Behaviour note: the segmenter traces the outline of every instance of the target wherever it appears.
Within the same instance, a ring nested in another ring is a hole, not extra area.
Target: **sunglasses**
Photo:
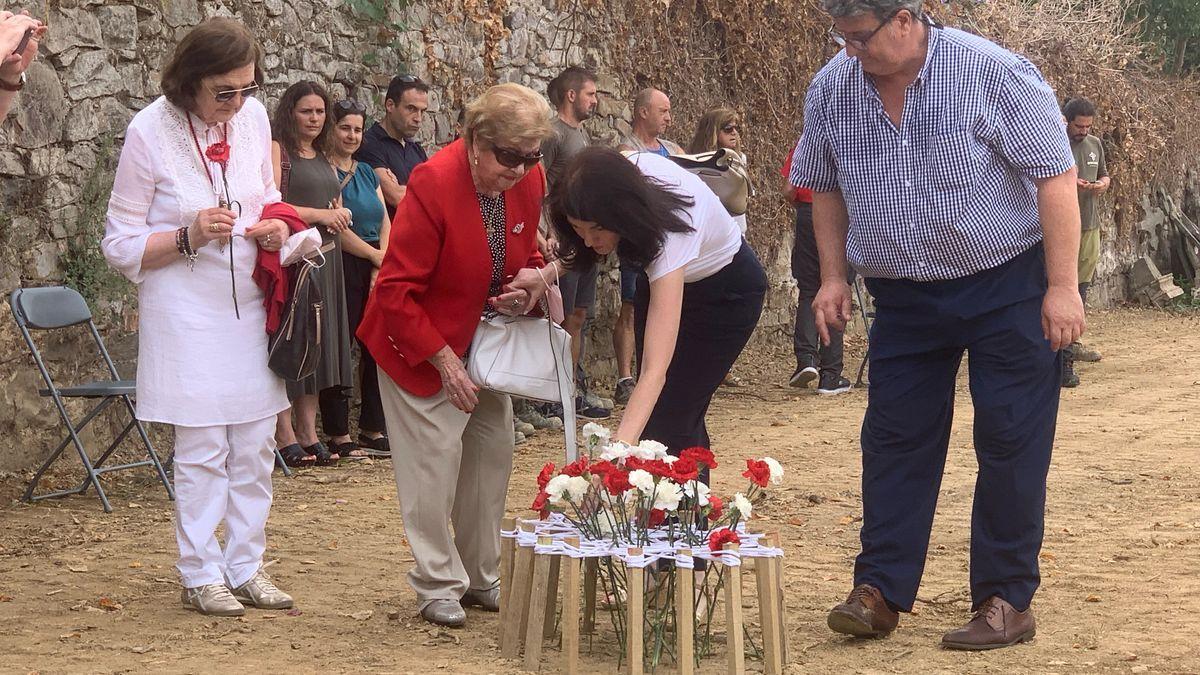
[[[418,83],[422,82],[418,76],[412,75],[399,76],[398,81],[405,84],[409,84]]]
[[[246,87],[238,89],[222,90],[212,92],[215,100],[220,103],[225,103],[230,101],[240,94],[243,98],[247,98],[255,96],[259,90],[259,86],[256,82]]]
[[[530,169],[541,161],[543,157],[541,151],[528,155],[524,154],[512,149],[504,148],[497,146],[493,146],[492,151],[498,163],[507,168],[513,169],[523,165],[526,170]]]
[[[338,110],[346,111],[355,114],[364,114],[366,110],[366,105],[353,99],[343,99],[336,102],[336,106]]]
[[[740,125],[734,124],[728,124],[722,127],[721,126],[721,131],[727,133],[740,132]]]

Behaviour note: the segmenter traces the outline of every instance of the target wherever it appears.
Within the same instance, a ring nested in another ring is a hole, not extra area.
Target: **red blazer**
[[[491,258],[476,191],[470,174],[465,143],[458,139],[412,170],[404,198],[397,207],[386,254],[357,334],[381,368],[404,390],[418,397],[434,396],[442,387],[438,371],[426,360],[447,345],[460,357],[465,355],[487,300],[491,277]],[[536,241],[546,180],[539,164],[504,195],[506,211],[506,254],[504,276],[509,278],[522,268],[544,266]]]

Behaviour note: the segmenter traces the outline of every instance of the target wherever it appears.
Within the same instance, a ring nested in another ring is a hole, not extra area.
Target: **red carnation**
[[[563,467],[562,474],[573,477],[577,477],[582,475],[588,471],[589,465],[588,458],[585,456],[581,456],[575,461]]]
[[[693,460],[698,464],[702,464],[706,466],[710,469],[715,469],[717,465],[714,454],[707,448],[697,446],[683,450],[680,455],[681,458],[689,458]]]
[[[650,513],[648,524],[649,527],[657,527],[665,521],[666,515],[666,511],[659,509],[652,509]]]
[[[743,476],[751,480],[751,482],[762,488],[766,488],[769,482],[770,476],[770,467],[766,462],[761,460],[747,459],[747,471],[743,472]]]
[[[547,508],[547,504],[549,496],[547,492],[541,489],[531,505],[531,509],[539,512],[539,517],[545,519],[549,514],[549,509]]]
[[[537,478],[537,484],[540,490],[544,490],[549,481],[553,477],[555,470],[555,464],[552,462],[547,462],[543,467]]]
[[[723,550],[724,546],[729,543],[740,544],[740,539],[736,532],[728,528],[721,528],[711,532],[709,536],[709,546],[711,551],[715,552]]]
[[[682,457],[670,465],[671,474],[670,478],[681,484],[697,479],[699,471],[696,461],[689,457],[686,458]]]
[[[228,143],[224,141],[217,141],[209,146],[206,151],[206,156],[210,161],[224,165],[229,161],[230,155],[230,147]]]
[[[635,457],[631,457],[626,460],[625,467],[631,471],[639,469],[646,471],[652,475],[659,478],[671,478],[673,474],[671,469],[671,465],[662,460],[657,459],[651,460],[646,460]]]
[[[631,489],[632,485],[629,481],[629,473],[616,469],[604,474],[603,479],[604,488],[612,495],[619,495]]]
[[[719,519],[723,512],[723,502],[718,496],[709,496],[709,502],[710,509],[707,517],[712,521],[715,521]]]

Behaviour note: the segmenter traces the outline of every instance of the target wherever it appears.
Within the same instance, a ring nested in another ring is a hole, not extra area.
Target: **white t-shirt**
[[[683,220],[692,226],[693,230],[688,232],[668,232],[659,255],[646,266],[647,278],[652,282],[680,268],[684,268],[684,282],[690,283],[702,280],[718,272],[731,262],[742,246],[742,236],[739,227],[712,190],[699,178],[668,159],[654,153],[642,152],[628,157],[644,175],[657,180],[671,190],[692,198],[694,205],[684,210]]]

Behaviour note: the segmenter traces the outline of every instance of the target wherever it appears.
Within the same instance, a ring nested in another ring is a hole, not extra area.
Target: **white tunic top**
[[[685,210],[682,218],[694,228],[689,232],[668,232],[660,254],[646,267],[647,278],[652,282],[680,268],[684,268],[684,282],[690,283],[702,280],[718,272],[730,263],[742,246],[742,234],[737,224],[716,195],[701,179],[668,159],[653,153],[641,152],[628,157],[643,174],[658,181],[671,190],[692,198],[695,204]]]
[[[251,277],[256,262],[257,244],[238,236],[232,238],[233,266],[240,320],[235,315],[229,244],[222,252],[214,241],[200,249],[192,270],[183,256],[158,269],[142,269],[141,261],[150,233],[171,231],[192,223],[200,210],[217,206],[217,197],[207,172],[220,183],[219,169],[200,156],[188,127],[188,115],[161,97],[134,116],[128,128],[111,195],[102,250],[110,265],[139,286],[139,344],[136,401],[138,419],[190,427],[239,424],[271,417],[288,407],[283,381],[268,369],[264,296]],[[234,227],[235,236],[260,220],[263,205],[279,201],[270,158],[270,127],[265,109],[256,99],[249,99],[227,126],[231,151],[228,166],[229,196],[243,207]],[[201,148],[222,139],[220,125],[208,129],[194,115],[191,119]]]

